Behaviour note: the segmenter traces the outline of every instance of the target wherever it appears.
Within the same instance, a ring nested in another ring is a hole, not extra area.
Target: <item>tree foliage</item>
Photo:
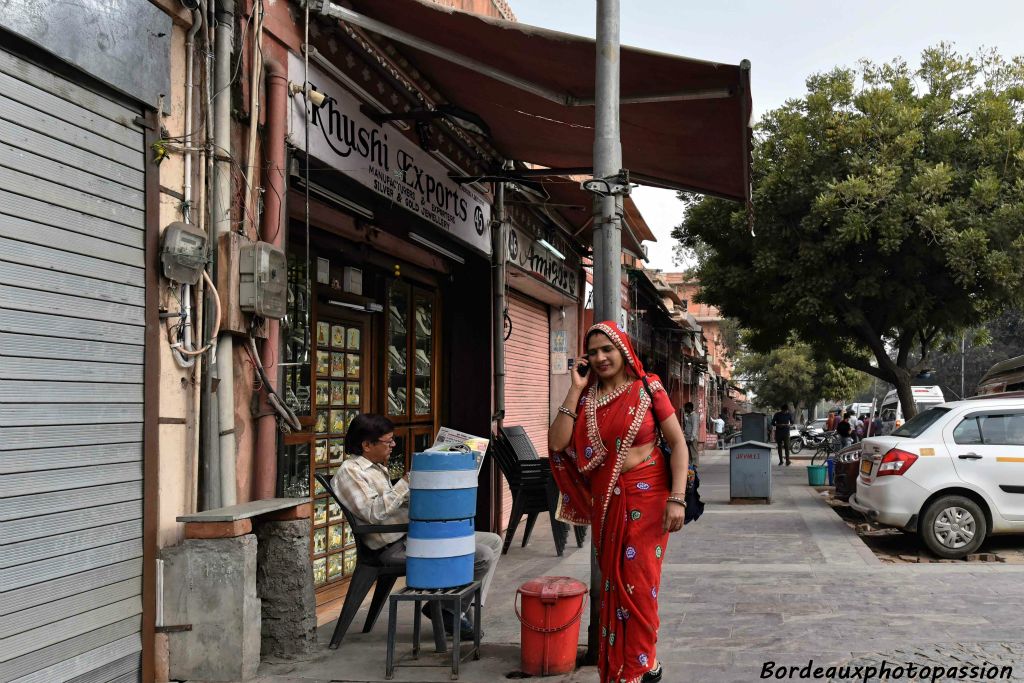
[[[1024,354],[1024,310],[1014,308],[988,321],[978,328],[968,330],[963,339],[963,395],[968,396],[974,395],[978,383],[990,367],[998,362]],[[955,336],[948,338],[929,362],[930,368],[934,370],[936,382],[955,395],[961,395],[961,337]]]
[[[753,222],[744,208],[719,199],[686,197],[686,216],[675,234],[684,249],[695,256],[704,299],[739,321],[748,331],[751,350],[767,352],[784,344],[793,335],[811,346],[815,354],[888,381],[898,388],[906,415],[914,414],[909,383],[943,338],[975,326],[1021,300],[1024,247],[1024,58],[1005,60],[994,52],[965,57],[944,44],[926,50],[916,71],[900,60],[880,65],[864,62],[856,69],[840,68],[808,78],[806,95],[766,114],[758,127],[753,154]]]
[[[849,401],[867,386],[869,380],[863,373],[823,360],[814,358],[811,346],[801,343],[790,343],[765,353],[743,352],[738,357],[736,368],[737,375],[745,379],[746,384],[756,395],[756,404],[763,408],[774,409],[783,404],[795,407],[810,407],[822,399],[841,402]]]

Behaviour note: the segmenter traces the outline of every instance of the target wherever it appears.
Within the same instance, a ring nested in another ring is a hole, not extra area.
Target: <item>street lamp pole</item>
[[[597,0],[596,34],[595,131],[593,154],[593,178],[606,178],[618,174],[622,167],[619,112],[620,102],[620,0]],[[594,227],[594,314],[597,321],[610,320],[619,321],[621,276],[621,233],[622,197],[619,193],[595,194],[593,207]],[[599,611],[602,578],[594,544],[595,540],[592,533],[591,556],[590,619],[586,659],[587,663],[596,663],[599,646]]]
[[[593,152],[593,174],[595,178],[606,178],[618,174],[622,167],[619,112],[620,106],[620,46],[619,42],[620,20],[619,0],[597,0],[595,112],[595,136]],[[596,320],[619,320],[621,269],[621,234],[622,196],[617,192],[594,197],[594,303]]]

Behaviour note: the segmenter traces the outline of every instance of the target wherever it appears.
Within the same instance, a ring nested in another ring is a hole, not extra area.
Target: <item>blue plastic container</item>
[[[826,464],[827,466],[827,480],[829,486],[834,486],[835,470],[835,461],[832,459],[828,459]]]
[[[464,520],[475,516],[477,492],[477,464],[473,453],[420,452],[413,455],[409,484],[410,488],[410,520],[422,521]]]
[[[406,541],[407,571],[406,583],[409,587],[421,589],[450,588],[464,585],[472,582],[475,550],[475,539],[474,520],[470,518],[450,521],[410,521],[408,536]]]

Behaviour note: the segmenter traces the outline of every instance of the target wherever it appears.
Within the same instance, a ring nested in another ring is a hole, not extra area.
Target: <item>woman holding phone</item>
[[[646,375],[625,333],[612,321],[595,324],[585,337],[585,357],[572,374],[572,385],[548,432],[552,471],[561,493],[556,513],[558,519],[571,524],[591,524],[601,572],[599,669],[601,682],[653,683],[662,679],[662,667],[656,656],[661,566],[669,533],[683,528],[688,464],[684,436],[664,387],[655,375]],[[657,445],[655,414],[672,453],[671,464]],[[646,377],[650,394],[641,379]]]

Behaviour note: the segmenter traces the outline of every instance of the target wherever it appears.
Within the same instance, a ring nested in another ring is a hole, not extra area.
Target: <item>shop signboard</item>
[[[327,95],[323,104],[312,111],[309,140],[311,156],[324,162],[382,196],[437,226],[460,241],[487,255],[491,254],[490,206],[481,195],[452,181],[448,176],[449,170],[390,123],[378,124],[360,111],[360,100],[314,65],[309,65],[309,82],[316,90]],[[306,111],[303,97],[293,97],[290,104],[289,135],[291,143],[304,150]],[[293,81],[301,82],[304,66],[297,56],[289,54],[289,70]]]
[[[567,242],[552,234],[551,239],[562,256],[554,253],[528,234],[525,230],[513,225],[507,232],[507,257],[509,262],[534,275],[550,286],[574,299],[578,299],[578,291],[581,267],[580,259],[570,248]]]

